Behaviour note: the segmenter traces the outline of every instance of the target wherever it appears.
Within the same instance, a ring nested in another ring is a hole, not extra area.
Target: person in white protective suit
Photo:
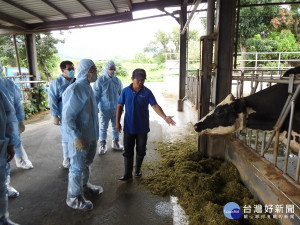
[[[16,166],[21,168],[24,169],[29,169],[33,168],[33,166],[31,162],[28,158],[27,154],[22,144],[21,140],[21,136],[20,134],[25,131],[25,126],[23,122],[25,118],[25,114],[22,102],[21,103],[22,95],[21,90],[14,83],[14,82],[9,79],[0,76],[0,84],[3,88],[7,94],[7,97],[10,102],[14,108],[15,110],[16,116],[18,121],[19,135],[20,142],[19,142],[14,146],[15,154],[15,158]],[[8,197],[13,198],[14,198],[19,196],[19,192],[14,188],[10,185],[10,174],[8,174],[7,179],[7,181]],[[2,67],[0,67],[0,74],[2,70]],[[11,164],[7,164],[8,167]]]
[[[9,101],[7,97],[8,93],[4,94],[3,88],[0,84],[0,224],[11,225],[18,225],[9,219],[8,206],[7,189],[6,184],[6,180],[9,173],[9,168],[11,168],[6,166],[14,156],[14,145],[21,141],[18,136],[18,121],[16,117],[15,111],[13,107]]]
[[[50,85],[48,92],[48,101],[51,117],[52,115],[54,125],[59,125],[60,127],[62,138],[63,157],[63,161],[62,166],[65,168],[69,168],[70,164],[70,160],[68,154],[68,144],[66,134],[63,130],[61,121],[62,117],[62,95],[66,88],[70,86],[71,84],[75,82],[76,78],[74,78],[75,73],[74,64],[70,61],[63,61],[60,65],[61,72],[62,72],[57,79],[53,80]]]
[[[98,195],[103,192],[103,188],[100,186],[96,186],[89,183],[90,167],[93,161],[96,152],[98,133],[98,111],[94,93],[89,83],[97,81],[97,69],[93,61],[89,59],[82,59],[78,65],[77,71],[78,73],[76,82],[69,86],[65,91],[62,98],[63,104],[62,119],[63,129],[66,133],[68,138],[70,164],[68,182],[68,189],[66,202],[68,206],[74,209],[85,211],[93,209],[92,201],[86,200],[85,195]]]
[[[116,115],[117,103],[123,87],[122,83],[119,78],[115,77],[116,67],[114,61],[109,61],[105,66],[102,72],[102,75],[98,78],[93,87],[95,95],[99,110],[99,128],[100,126],[99,135],[99,142],[100,144],[98,152],[100,154],[105,154],[107,151],[106,138],[107,140],[107,132],[109,121],[111,121],[112,129],[112,143],[111,147],[115,150],[119,150],[123,151],[124,147],[120,144],[119,139],[119,132],[115,129]]]

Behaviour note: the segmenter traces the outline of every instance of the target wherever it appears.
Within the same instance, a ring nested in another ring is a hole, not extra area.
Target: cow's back
[[[247,107],[251,107],[256,113],[249,114],[247,120],[247,127],[254,129],[268,130],[272,130],[280,114],[287,99],[288,95],[288,84],[276,84],[256,93],[244,98]],[[296,100],[295,111],[295,116],[294,121],[293,128],[296,132],[296,129],[300,134],[300,96],[298,96]],[[289,76],[289,74],[300,74],[300,66],[298,66],[289,70],[285,72],[284,77]],[[284,123],[283,129],[287,129],[288,119]]]

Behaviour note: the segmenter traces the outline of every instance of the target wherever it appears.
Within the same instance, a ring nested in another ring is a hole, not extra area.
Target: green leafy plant
[[[26,91],[26,102],[23,104],[25,113],[25,119],[27,119],[33,115],[40,112],[44,111],[48,109],[47,95],[46,88],[44,85],[40,85],[38,86],[33,88]]]

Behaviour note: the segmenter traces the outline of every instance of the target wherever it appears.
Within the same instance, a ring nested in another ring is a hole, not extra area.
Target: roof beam
[[[88,8],[88,6],[81,0],[77,0],[90,14],[91,16],[95,16],[94,12]]]
[[[158,9],[161,11],[172,17],[179,23],[180,23],[180,19],[177,17],[175,17],[173,13],[170,13],[163,8],[162,9]]]
[[[113,2],[112,0],[109,0],[114,9],[115,13],[118,13],[117,8]]]
[[[110,22],[114,21],[131,20],[132,20],[132,13],[130,12],[125,12],[123,13],[113,14],[94,16],[92,17],[74,18],[66,20],[52,21],[41,23],[31,24],[30,23],[28,32],[34,32],[51,30],[56,29],[56,30],[63,29],[69,29],[75,26],[77,27],[82,26],[88,26],[93,24]]]
[[[132,4],[132,11],[143,10],[157,8],[161,8],[173,6],[180,6],[182,5],[181,0],[160,0],[158,1],[149,1],[140,3],[136,3]],[[192,4],[193,2],[193,0],[186,0],[185,2],[189,3],[187,4]],[[208,1],[206,0],[202,1],[204,2]]]
[[[24,33],[24,30],[19,28],[20,27],[10,26],[6,26],[0,25],[0,35],[7,35],[20,33]]]
[[[71,19],[71,17],[65,12],[52,3],[47,0],[40,0],[42,1],[46,4],[54,9],[63,15],[68,19]]]
[[[11,24],[21,28],[23,29],[27,29],[28,27],[28,25],[22,21],[18,19],[7,14],[1,12],[0,15],[0,20],[4,21]]]
[[[11,1],[12,0],[1,0],[5,2],[6,2],[6,3],[11,5],[22,10],[23,11],[24,11],[38,18],[44,22],[46,21],[45,18],[38,14],[24,7],[23,6]]]
[[[279,5],[289,5],[300,4],[300,2],[279,2],[277,3],[266,3],[256,4],[240,5],[240,8],[247,7],[263,6]]]
[[[135,3],[132,4],[132,10],[135,11],[149,9],[158,8],[162,8],[170,6],[176,6],[181,5],[181,1],[179,0],[161,0],[159,1],[153,1],[149,2]]]

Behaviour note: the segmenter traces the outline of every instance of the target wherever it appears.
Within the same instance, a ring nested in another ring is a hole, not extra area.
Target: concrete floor
[[[175,219],[174,204],[171,203],[170,197],[161,197],[152,195],[140,182],[140,180],[136,179],[129,183],[122,183],[117,180],[124,173],[124,168],[122,152],[119,152],[109,149],[106,155],[96,155],[94,161],[90,178],[90,183],[104,186],[104,192],[101,196],[93,198],[88,198],[94,203],[94,209],[89,212],[84,212],[76,211],[68,207],[65,202],[66,199],[68,170],[61,167],[62,157],[61,137],[59,127],[53,125],[48,111],[42,115],[36,117],[30,120],[26,121],[26,130],[22,135],[23,145],[28,155],[34,166],[32,170],[23,170],[15,166],[14,159],[11,163],[11,185],[17,189],[20,193],[19,197],[15,199],[9,199],[9,208],[10,218],[15,222],[25,225],[81,225],[85,224],[92,225],[116,224],[125,225],[152,225],[183,224]],[[162,84],[145,83],[154,93],[159,103],[165,111],[167,115],[175,115],[174,119],[177,123],[177,127],[170,127],[151,110],[151,121],[147,152],[143,171],[145,177],[150,171],[146,169],[159,160],[159,155],[154,150],[153,141],[160,141],[166,139],[176,139],[177,135],[182,135],[187,128],[188,120],[183,113],[177,111],[177,98],[162,98],[161,93]],[[111,141],[111,136],[109,131],[108,140],[109,144]]]

